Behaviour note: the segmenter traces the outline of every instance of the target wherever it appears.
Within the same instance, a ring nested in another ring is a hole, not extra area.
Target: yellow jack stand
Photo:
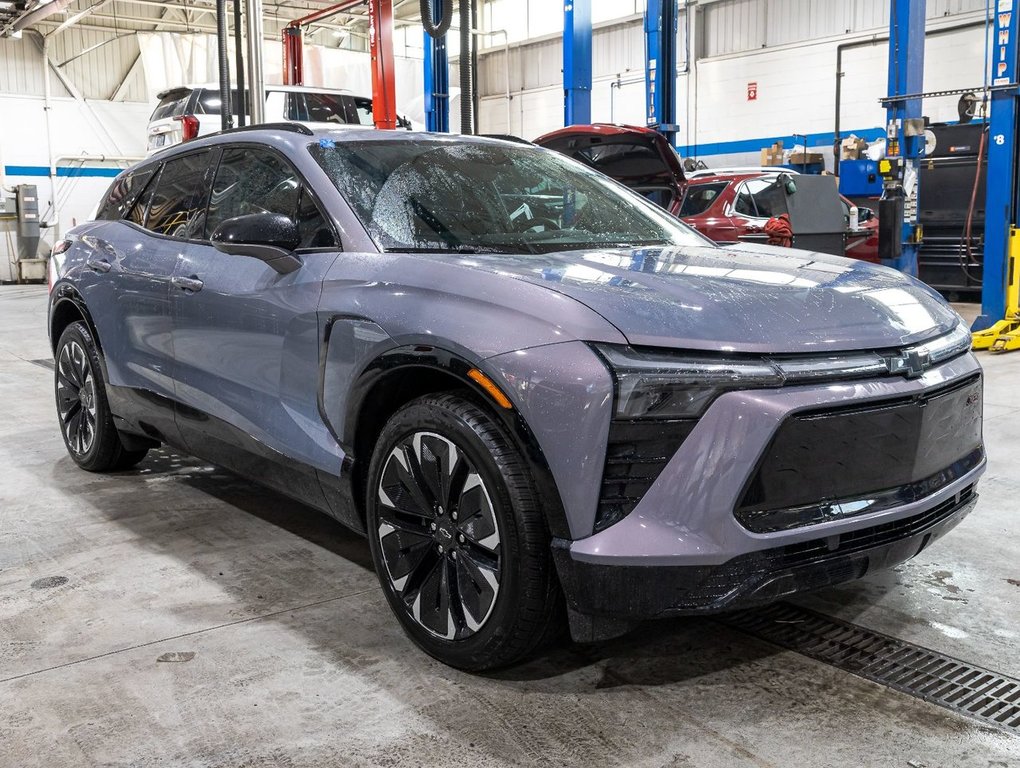
[[[1020,232],[1014,227],[1010,229],[1009,250],[1009,272],[1007,290],[1007,306],[1004,319],[999,321],[989,328],[972,334],[973,349],[978,350],[987,349],[993,352],[1005,352],[1020,349],[1020,257]]]

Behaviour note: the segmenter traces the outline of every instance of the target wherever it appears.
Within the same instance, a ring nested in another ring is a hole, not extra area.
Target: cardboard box
[[[866,141],[852,135],[842,140],[841,145],[841,160],[856,160],[862,157],[868,146]]]
[[[792,153],[786,163],[793,166],[816,164],[820,164],[824,162],[822,153],[802,152],[800,153]]]
[[[784,161],[783,156],[783,146],[780,140],[769,147],[760,149],[760,165],[765,166],[775,166],[782,165]]]

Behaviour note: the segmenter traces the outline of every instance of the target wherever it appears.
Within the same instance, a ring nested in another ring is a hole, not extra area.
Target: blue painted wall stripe
[[[681,145],[676,148],[682,156],[700,156],[759,152],[761,148],[768,147],[780,140],[787,150],[795,144],[804,141],[804,136],[783,135],[740,140]],[[832,147],[835,137],[833,132],[808,133],[806,139],[808,147]],[[880,128],[846,131],[843,136],[855,135],[870,142],[884,137],[884,130]]]
[[[96,167],[57,166],[57,177],[96,177],[113,178],[120,174],[123,169],[119,168]],[[34,177],[48,177],[50,169],[46,166],[31,166],[9,165],[4,167],[7,176]]]

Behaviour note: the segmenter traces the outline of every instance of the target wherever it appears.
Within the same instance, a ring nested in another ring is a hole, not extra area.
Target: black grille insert
[[[604,470],[594,532],[601,531],[622,519],[631,512],[693,429],[698,421],[692,419],[663,421],[615,421],[611,423]]]
[[[754,520],[762,520],[762,532],[818,523],[815,513],[805,513],[799,523],[783,520],[773,529],[767,513],[824,507],[873,498],[894,489],[927,487],[925,483],[947,472],[959,462],[972,462],[981,448],[981,381],[979,373],[952,385],[914,397],[794,414],[782,423],[764,453],[734,512],[741,523],[755,531]]]
[[[759,638],[915,697],[1015,734],[1020,734],[1020,680],[971,664],[923,647],[788,603],[781,603],[762,609],[734,613],[719,619],[722,623]]]

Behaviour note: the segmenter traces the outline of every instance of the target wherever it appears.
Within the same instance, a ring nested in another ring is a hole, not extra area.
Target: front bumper
[[[752,477],[780,426],[798,414],[821,408],[842,409],[941,392],[979,373],[981,369],[970,353],[929,370],[921,378],[871,380],[849,384],[739,392],[722,395],[709,409],[632,512],[620,522],[592,536],[572,541],[554,539],[554,557],[569,605],[576,613],[630,620],[731,609],[773,601],[791,593],[836,584],[909,559],[959,522],[975,506],[975,483],[986,467],[982,453],[961,472],[943,478],[936,491],[868,512],[778,531],[754,532],[740,523],[735,515]],[[954,440],[952,432],[928,433],[926,440]],[[977,409],[975,416],[980,421],[980,400],[965,405]],[[849,470],[833,465],[833,473]]]
[[[891,523],[857,530],[841,536],[823,538],[747,553],[719,565],[671,566],[614,566],[574,560],[565,546],[554,547],[553,552],[559,575],[571,608],[580,614],[635,620],[724,611],[769,603],[794,593],[826,587],[862,577],[873,570],[889,568],[910,559],[955,526],[973,509],[978,497],[972,485],[929,510]]]

